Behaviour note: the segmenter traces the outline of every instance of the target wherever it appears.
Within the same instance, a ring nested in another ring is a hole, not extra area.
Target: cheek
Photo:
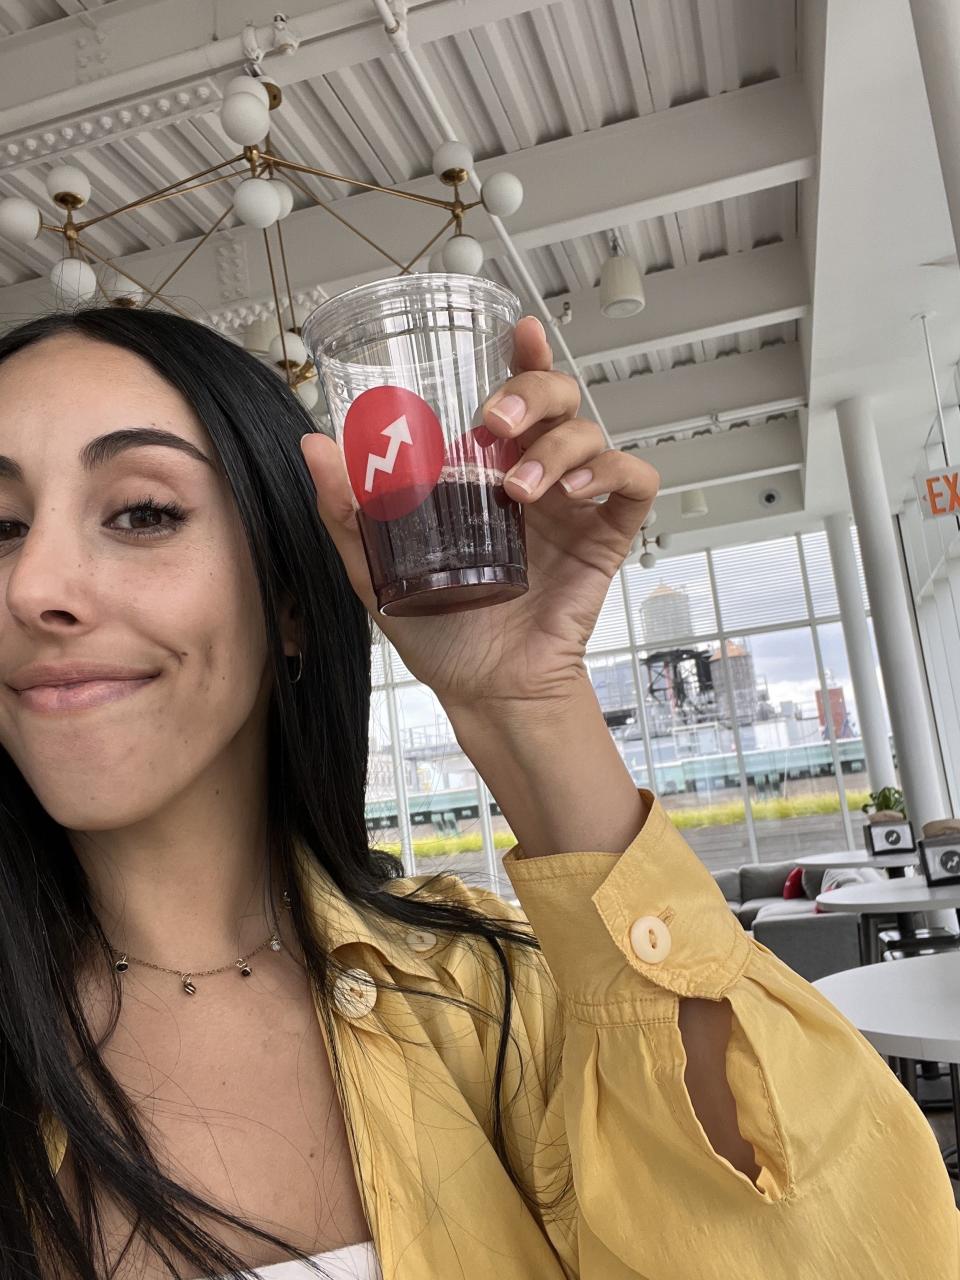
[[[180,572],[161,591],[156,582],[132,584],[122,609],[110,610],[109,648],[135,660],[155,661],[164,671],[157,684],[126,700],[77,718],[35,719],[0,704],[0,741],[45,809],[61,824],[71,829],[107,829],[146,818],[227,755],[256,711],[264,688],[266,633],[255,578],[236,569],[216,573],[206,565],[201,573]]]

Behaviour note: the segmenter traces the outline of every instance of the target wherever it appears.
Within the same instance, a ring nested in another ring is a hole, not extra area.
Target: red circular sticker
[[[435,488],[444,462],[445,450],[444,434],[436,414],[429,404],[412,391],[394,386],[378,386],[365,391],[353,401],[346,415],[343,430],[343,447],[348,475],[355,496],[364,514],[376,520],[385,521],[406,515],[416,509]]]

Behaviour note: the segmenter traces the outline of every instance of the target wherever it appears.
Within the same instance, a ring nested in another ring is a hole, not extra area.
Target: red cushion
[[[786,879],[782,896],[786,899],[805,897],[802,885],[803,867],[796,867],[790,871]]]
[[[820,907],[819,903],[815,903],[814,909],[814,913],[826,914],[826,912]],[[831,885],[826,889],[821,892],[829,892],[838,887],[837,885]]]

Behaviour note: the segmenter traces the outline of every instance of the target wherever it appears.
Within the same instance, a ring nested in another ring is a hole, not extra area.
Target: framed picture
[[[960,835],[937,837],[919,841],[919,850],[921,866],[928,886],[947,885],[960,883]]]
[[[866,823],[863,829],[867,851],[872,855],[915,851],[916,847],[913,829],[908,820],[902,822]]]

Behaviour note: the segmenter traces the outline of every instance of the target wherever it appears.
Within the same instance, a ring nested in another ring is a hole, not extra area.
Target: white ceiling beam
[[[798,241],[775,244],[666,271],[649,274],[645,277],[646,307],[640,314],[627,319],[610,320],[601,313],[598,287],[551,298],[550,307],[558,315],[566,301],[571,303],[572,319],[564,328],[564,336],[577,363],[594,363],[615,360],[802,318],[810,312],[809,288]]]
[[[529,149],[506,160],[525,183],[525,203],[510,222],[511,234],[520,249],[585,235],[809,178],[815,172],[816,138],[800,80],[798,76],[750,87]],[[486,168],[505,167],[500,159]]]
[[[759,85],[574,137],[543,144],[510,156],[507,163],[525,185],[525,202],[508,223],[512,238],[521,251],[780,183],[796,181],[814,172],[814,140],[798,78]],[[293,292],[322,288],[334,293],[358,281],[394,271],[385,258],[323,212],[313,207],[292,212],[282,225]],[[369,238],[406,262],[442,224],[442,211],[425,212],[423,205],[373,192],[344,198],[334,207]],[[188,294],[213,312],[220,303],[213,244],[196,253],[178,280],[178,294]],[[116,265],[147,282],[158,281],[197,244],[193,238],[165,248],[132,255]],[[272,294],[260,233],[242,227],[236,234],[248,244],[251,301],[266,302]],[[481,207],[467,215],[467,230],[482,240],[488,257],[496,258],[503,249]],[[436,196],[448,191],[431,176],[403,185],[403,191]],[[506,166],[501,158],[476,163],[481,178]],[[568,181],[566,175],[587,175],[590,181]],[[312,157],[297,155],[289,158],[308,164]]]
[[[211,41],[211,7],[196,0],[115,0],[98,11],[96,24],[109,58],[107,75],[84,83],[76,83],[76,38],[90,33],[88,26],[63,21],[18,34],[5,44],[5,55],[13,54],[16,39],[16,57],[7,56],[0,84],[0,136],[33,129],[129,100],[182,87],[192,79],[234,72],[245,61],[240,38],[245,22],[268,27],[277,8],[275,0],[250,0],[246,3],[216,6],[222,21]],[[265,67],[283,86],[390,54],[392,49],[372,0],[341,0],[321,5],[315,0],[286,0],[282,10],[303,41],[294,56],[268,56]],[[417,44],[433,41],[483,23],[490,23],[549,4],[551,0],[483,0],[482,7],[457,0],[409,0],[410,34]],[[48,90],[42,97],[35,96],[38,83]]]
[[[661,477],[660,493],[678,492],[693,487],[710,487],[756,477],[772,476],[802,469],[803,453],[799,424],[794,416],[787,419],[723,430],[691,439],[653,446],[637,454],[655,466]]]
[[[673,533],[675,540],[669,551],[671,556],[737,542],[792,534],[805,527],[817,528],[817,518],[805,517],[802,479],[798,470],[778,475],[772,479],[754,476],[706,488],[707,513],[699,517],[684,516],[681,510],[681,490],[657,496],[658,520],[652,534]],[[778,490],[779,500],[773,509],[761,501],[762,492],[771,488]],[[650,570],[652,580],[656,582],[657,568]],[[717,532],[727,528],[727,536]],[[757,529],[752,522],[762,522]]]
[[[807,397],[798,343],[771,346],[755,352],[726,356],[710,361],[608,383],[593,384],[590,391],[611,437],[624,442],[657,429],[677,429],[708,420],[713,414],[749,417],[760,407],[803,404]]]

